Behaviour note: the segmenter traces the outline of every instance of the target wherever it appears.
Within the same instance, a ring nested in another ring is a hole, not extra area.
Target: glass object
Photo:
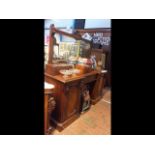
[[[60,73],[63,74],[64,79],[65,78],[70,77],[68,76],[73,74],[72,70],[60,70]]]

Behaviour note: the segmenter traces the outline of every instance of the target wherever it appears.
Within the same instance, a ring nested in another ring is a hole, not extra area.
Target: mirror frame
[[[53,23],[50,27],[50,32],[49,45],[49,49],[48,56],[49,54],[48,59],[48,64],[52,64],[53,60],[54,46],[55,45],[59,46],[58,45],[55,41],[56,41],[54,37],[55,34],[58,34],[73,38],[77,40],[80,40],[85,41],[85,42],[90,44],[90,49],[88,50],[91,50],[92,46],[92,42],[83,38],[82,37],[79,33],[76,32],[78,31],[73,31],[76,33],[72,34],[68,33],[60,30],[56,28],[55,27]]]

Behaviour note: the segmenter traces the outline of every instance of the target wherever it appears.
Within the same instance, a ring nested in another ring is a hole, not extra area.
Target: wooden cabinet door
[[[66,105],[64,105],[65,107],[65,119],[67,119],[78,113],[79,113],[80,101],[80,90],[78,86],[79,85],[76,85],[72,86],[67,86],[67,91],[65,95],[66,99],[65,98],[66,102]]]
[[[102,94],[102,92],[104,85],[104,76],[102,75],[98,75],[98,77],[94,85],[94,86],[93,90],[91,94],[91,98],[94,100],[99,100],[97,99],[101,98]]]

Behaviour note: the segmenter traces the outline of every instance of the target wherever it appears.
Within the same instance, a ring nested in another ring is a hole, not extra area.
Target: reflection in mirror
[[[60,31],[62,30],[57,29],[53,26],[51,26],[51,29],[50,34],[51,34],[49,46],[49,56],[48,63],[46,66],[46,70],[50,75],[54,75],[53,76],[62,74],[66,76],[62,76],[64,77],[69,76],[66,74],[70,74],[71,71],[72,73],[72,75],[79,74],[79,75],[82,74],[87,73],[91,71],[96,68],[96,63],[94,57],[91,56],[91,42],[81,37],[81,36],[79,33],[75,32],[71,34],[66,32]]]
[[[58,61],[65,62],[71,64],[76,64],[78,61],[79,60],[83,58],[90,58],[90,44],[85,42],[86,41],[81,40],[77,40],[73,38],[69,37],[59,34],[55,33],[53,37],[56,39],[54,39],[53,52],[53,62],[57,62]]]

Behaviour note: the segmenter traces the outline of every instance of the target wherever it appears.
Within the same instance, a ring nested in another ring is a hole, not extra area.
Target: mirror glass
[[[76,63],[77,62],[79,58],[89,58],[90,56],[90,43],[82,40],[77,40],[73,38],[63,35],[56,33],[55,35],[54,33],[54,38],[53,53],[53,60],[60,60],[64,62],[72,63]]]

